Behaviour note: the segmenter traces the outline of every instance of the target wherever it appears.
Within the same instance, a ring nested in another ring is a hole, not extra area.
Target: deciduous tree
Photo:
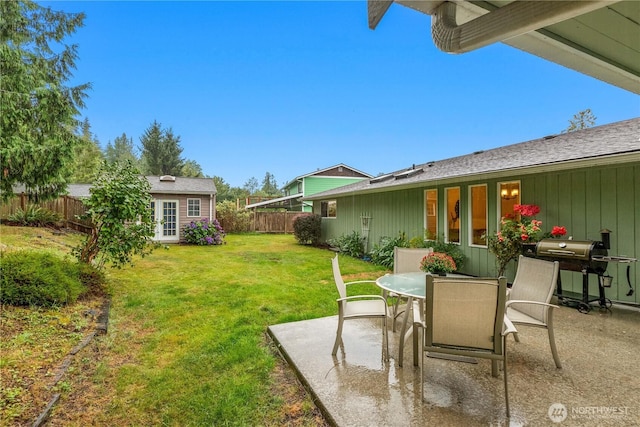
[[[585,129],[594,126],[596,122],[596,117],[589,108],[586,109],[575,114],[571,120],[569,120],[569,126],[561,133],[568,133],[573,131]]]
[[[250,177],[245,183],[243,187],[243,189],[247,191],[250,194],[248,195],[255,194],[258,189],[259,186],[258,181],[255,177]]]
[[[93,223],[92,232],[81,245],[74,249],[74,253],[81,262],[94,263],[100,268],[107,262],[118,268],[132,263],[132,257],[137,254],[143,256],[149,253],[152,248],[149,244],[154,235],[155,225],[150,216],[150,185],[147,179],[141,176],[138,170],[129,163],[124,164],[103,162],[98,176],[91,189],[91,196],[84,202],[87,209],[85,216]]]
[[[43,7],[30,0],[20,1],[0,1],[0,62],[1,66],[0,87],[2,111],[0,115],[0,187],[2,200],[9,200],[13,195],[13,184],[23,183],[31,199],[41,199],[54,198],[64,191],[70,174],[75,148],[81,138],[75,132],[78,122],[76,117],[91,84],[69,85],[77,56],[77,46],[64,44],[64,39],[83,25],[84,14],[66,13]]]

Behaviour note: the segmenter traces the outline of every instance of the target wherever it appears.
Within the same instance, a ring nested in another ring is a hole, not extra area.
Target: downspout
[[[432,17],[432,35],[434,43],[440,50],[450,53],[464,53],[545,27],[592,11],[615,2],[601,1],[516,1],[460,25],[456,24],[456,4],[452,2],[444,2],[436,10]]]

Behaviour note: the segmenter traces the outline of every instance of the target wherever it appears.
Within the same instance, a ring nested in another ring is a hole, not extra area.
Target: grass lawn
[[[226,237],[227,245],[204,247],[173,245],[166,249],[156,249],[152,255],[138,260],[133,268],[108,271],[111,294],[111,307],[108,333],[98,337],[76,356],[62,387],[56,389],[63,394],[52,414],[49,425],[169,425],[173,426],[234,425],[322,425],[317,410],[295,381],[291,373],[271,347],[265,333],[268,325],[337,314],[337,292],[332,278],[330,258],[335,254],[331,251],[298,245],[292,235],[231,235]],[[341,269],[348,279],[376,278],[384,268],[347,257],[341,257]],[[7,227],[0,227],[0,242],[12,249],[19,244],[12,240]],[[0,368],[2,375],[10,365],[14,376],[18,369],[14,360],[6,358],[3,350]],[[53,242],[45,245],[46,250],[68,251],[68,245]],[[12,316],[21,309],[3,307],[3,328],[8,316]],[[0,420],[6,420],[7,401],[6,396],[0,402]],[[15,335],[8,348],[4,343],[2,349],[18,347]],[[35,383],[46,381],[46,377],[34,379]]]

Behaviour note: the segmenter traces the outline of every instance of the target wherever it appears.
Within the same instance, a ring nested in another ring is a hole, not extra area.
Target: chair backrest
[[[425,340],[425,348],[444,348],[455,354],[457,349],[460,355],[467,351],[481,351],[494,355],[503,355],[502,333],[506,298],[506,278],[441,277],[428,274],[426,279]]]
[[[559,272],[559,265],[558,261],[549,261],[537,259],[520,255],[515,278],[509,296],[509,300],[522,300],[549,303],[555,289]],[[539,321],[546,323],[546,318],[548,310],[547,307],[528,304],[520,304],[511,307],[534,318]]]
[[[433,252],[433,248],[412,248],[394,247],[394,273],[420,272],[420,262],[425,256]]]
[[[345,283],[341,275],[338,259],[338,253],[332,260],[332,263],[334,279],[340,298],[344,298],[347,296],[346,287]]]

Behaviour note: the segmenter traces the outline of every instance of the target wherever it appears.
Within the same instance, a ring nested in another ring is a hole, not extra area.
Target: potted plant
[[[422,258],[420,265],[420,269],[423,271],[434,274],[443,275],[443,276],[456,270],[456,266],[455,262],[452,257],[444,253],[440,252],[433,252]]]

